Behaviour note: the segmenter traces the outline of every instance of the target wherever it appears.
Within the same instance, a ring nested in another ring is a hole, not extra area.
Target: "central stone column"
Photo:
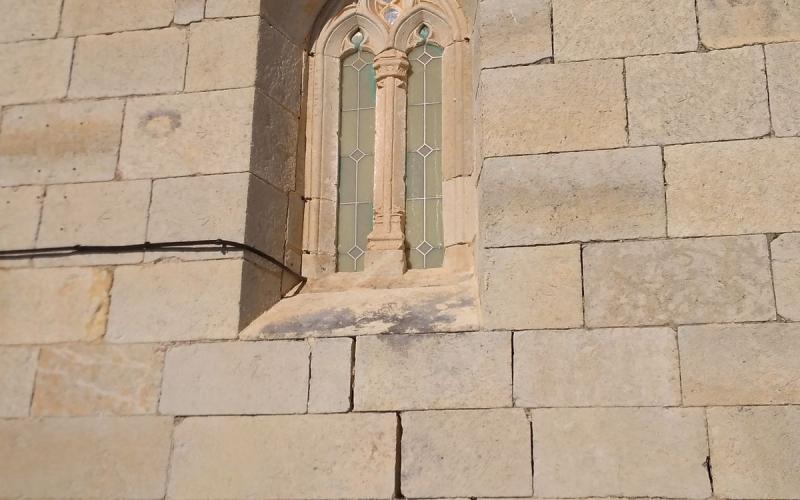
[[[368,273],[399,275],[405,271],[406,264],[404,248],[405,188],[404,184],[406,148],[407,81],[409,66],[408,57],[404,52],[394,49],[389,49],[376,56],[374,63],[377,78],[375,166],[374,183],[374,228],[369,236],[365,266]]]

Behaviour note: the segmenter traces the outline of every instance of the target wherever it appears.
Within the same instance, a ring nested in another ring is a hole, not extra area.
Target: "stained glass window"
[[[337,266],[339,272],[351,272],[363,270],[368,235],[373,228],[373,195],[376,77],[373,65],[374,55],[360,49],[364,36],[359,32],[350,39],[357,51],[342,60],[339,161],[337,236]]]

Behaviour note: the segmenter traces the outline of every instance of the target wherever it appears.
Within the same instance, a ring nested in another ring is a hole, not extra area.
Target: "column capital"
[[[410,64],[406,53],[397,49],[390,48],[377,55],[374,60],[374,65],[376,72],[376,78],[378,83],[387,78],[394,78],[406,81]]]

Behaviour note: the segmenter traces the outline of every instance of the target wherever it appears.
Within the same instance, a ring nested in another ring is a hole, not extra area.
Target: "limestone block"
[[[32,416],[71,416],[152,414],[156,412],[159,395],[163,362],[163,349],[156,345],[113,346],[105,345],[69,344],[42,348],[36,378],[36,387],[32,407]]]
[[[174,24],[184,25],[203,20],[205,13],[205,8],[206,0],[176,0],[175,7]]]
[[[766,241],[762,235],[697,239],[629,242],[587,245],[583,250],[586,323],[592,327],[679,324],[752,321],[766,321],[776,318]]]
[[[160,408],[161,414],[192,415],[231,414],[294,414],[307,412],[310,349],[306,342],[278,341],[277,342],[196,344],[172,347],[167,354]]]
[[[797,159],[800,154],[800,139],[784,138],[679,146],[665,148],[669,232],[671,236],[692,236],[722,234],[738,234],[800,231],[800,192],[797,188],[800,178],[800,171],[797,167]]]
[[[137,266],[123,266],[116,269],[112,294],[112,301],[106,338],[111,342],[130,343],[235,338],[238,332],[240,308],[240,294],[242,279],[242,260],[216,260],[181,263],[166,263]]]
[[[428,497],[433,498],[461,496],[530,496],[532,492],[531,472],[530,425],[524,412],[518,409],[451,411],[434,411],[403,413],[401,417],[403,427],[401,485],[403,495],[408,498]]]
[[[26,186],[20,187],[0,188],[0,250],[16,250],[30,248],[34,246],[40,216],[41,206],[44,190],[42,186]],[[4,265],[8,262],[4,261],[0,265]]]
[[[390,498],[394,492],[397,416],[389,414],[348,414],[344,415],[278,416],[246,418],[234,417],[190,418],[183,421],[176,429],[168,495],[172,499],[219,499],[242,498],[279,499],[365,498]]]
[[[765,47],[769,85],[771,112],[773,123],[773,127],[777,136],[793,136],[800,135],[800,43],[784,43],[786,44],[766,45]]]
[[[530,64],[553,56],[551,30],[551,0],[485,0],[480,3],[478,22],[479,26],[481,67],[488,68],[526,64]]]
[[[772,263],[778,314],[784,318],[800,322],[800,233],[796,234],[783,234],[771,243],[772,255]]]
[[[271,98],[258,89],[255,93],[255,101],[254,108],[249,111],[256,121],[253,127],[252,172],[285,192],[297,191],[298,147],[298,133],[300,125],[298,116],[290,112]]]
[[[662,237],[666,234],[663,170],[661,153],[658,147],[518,157],[492,158],[485,161],[481,181],[481,219],[482,235],[486,246],[515,246],[583,241]]]
[[[514,406],[534,407],[637,406],[662,406],[681,405],[678,360],[678,351],[674,331],[666,328],[640,328],[636,329],[585,330],[519,332],[514,335]]]
[[[731,1],[709,0],[698,0],[697,4],[701,41],[708,48],[724,48],[759,43],[765,43],[800,40],[800,4],[790,0],[743,0]]]
[[[297,116],[300,112],[301,96],[303,88],[303,73],[305,69],[305,57],[303,49],[296,45],[278,30],[266,23],[262,23],[257,76],[257,86],[265,93]]]
[[[516,330],[531,329],[568,328],[583,326],[581,262],[581,250],[579,245],[564,245],[560,246],[525,248],[507,248],[486,250],[483,268],[483,279],[484,285],[482,301],[484,327],[491,329],[511,329]]]
[[[206,13],[207,18],[229,17],[250,16],[260,15],[260,0],[207,0]]]
[[[190,46],[186,77],[186,91],[199,91],[254,86],[256,75],[260,17],[256,17],[204,22],[192,25],[189,38]]]
[[[535,409],[533,416],[534,481],[537,497],[556,498],[621,496],[628,497],[708,498],[712,493],[704,463],[708,452],[703,409],[665,408],[595,408],[573,409]]]
[[[29,407],[33,391],[38,355],[38,349],[32,348],[15,347],[5,348],[0,347],[0,418],[7,418],[26,417],[29,413]]]
[[[62,25],[61,29],[63,34],[71,36],[157,28],[168,26],[173,19],[174,11],[174,0],[116,0],[112,2],[105,0],[64,0]]]
[[[0,19],[0,43],[4,43],[25,40],[51,38],[55,36],[58,29],[61,4],[61,0],[27,0],[23,2],[16,0],[0,0],[0,9],[4,14]]]
[[[800,324],[769,323],[770,324],[696,326],[681,327],[679,331],[682,383],[685,404],[693,406],[713,406],[754,404],[800,404]]]
[[[11,498],[163,498],[170,451],[170,437],[172,430],[172,419],[161,417],[129,417],[125,418],[59,418],[28,420],[0,420],[0,497]]]
[[[624,82],[622,61],[608,60],[565,64],[523,66],[483,71],[481,86],[483,151],[484,157],[613,148],[627,144]]]
[[[147,94],[175,92],[183,89],[187,52],[187,39],[185,31],[177,28],[120,33],[109,35],[80,37],[76,45],[69,96],[75,98],[120,96],[134,94]]]
[[[302,45],[307,38],[327,1],[325,0],[306,0],[288,3],[284,0],[261,0],[262,16],[266,17],[273,26],[279,26],[282,32],[286,33],[296,44]],[[210,0],[209,5],[217,3],[253,5],[250,11],[254,10],[258,0]],[[472,4],[475,0],[469,0]]]
[[[356,342],[354,395],[356,411],[378,411],[424,409],[511,407],[511,335],[504,333],[482,333],[368,336],[358,338]]]
[[[74,182],[106,181],[114,178],[119,148],[124,103],[120,100],[106,100],[56,103],[10,107],[4,113],[0,143],[0,185],[64,183]]]
[[[764,57],[760,47],[745,48],[711,52],[639,57],[626,60],[627,89],[631,144],[635,145],[684,143],[760,137],[770,132],[770,126]]]
[[[74,39],[57,39],[0,45],[0,106],[11,104],[26,103],[61,98],[66,96],[69,83]]]
[[[309,392],[308,409],[309,413],[327,413],[348,412],[351,407],[351,396],[352,362],[354,354],[354,339],[345,338],[337,339],[330,339],[315,339],[311,341],[311,374]]]
[[[722,498],[746,498],[759,499],[782,498],[797,498],[800,487],[800,475],[797,470],[800,459],[800,406],[783,406],[779,407],[737,407],[708,409],[708,425],[715,490],[715,494]]]
[[[107,269],[66,268],[62,269],[36,269],[0,270],[0,344],[39,344],[75,341],[92,341],[102,337],[105,331],[112,275]]]
[[[134,98],[129,100],[127,105],[120,158],[119,170],[123,178],[151,178],[248,171],[250,163],[250,148],[252,133],[253,89],[244,89],[216,92]]]

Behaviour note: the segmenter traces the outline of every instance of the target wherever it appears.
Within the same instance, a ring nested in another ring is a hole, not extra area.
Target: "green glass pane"
[[[436,149],[441,147],[441,139],[442,135],[441,126],[442,122],[441,113],[441,104],[425,105],[425,142],[431,147]]]
[[[425,215],[425,240],[435,247],[441,246],[443,243],[442,207],[442,199],[429,199],[425,201],[426,206]]]
[[[444,253],[444,249],[440,248],[435,248],[428,253],[425,258],[425,268],[437,268],[442,267],[443,263]]]
[[[356,271],[355,263],[351,257],[345,253],[341,252],[337,252],[337,270],[340,272],[352,272]]]
[[[357,172],[356,167],[356,163],[350,159],[346,158],[340,158],[339,181],[339,203],[350,203],[358,201],[356,197],[357,192],[356,191],[357,181],[356,176]]]
[[[406,168],[406,198],[421,198],[425,195],[423,179],[425,178],[423,157],[415,152],[407,153]]]
[[[441,151],[433,151],[425,160],[426,197],[442,197],[442,180],[441,157]]]
[[[427,65],[425,78],[426,82],[425,89],[426,94],[425,99],[425,103],[438,103],[442,102],[442,59],[432,59]]]
[[[422,242],[424,234],[424,200],[407,200],[406,205],[407,220],[406,223],[406,238],[409,248],[413,250],[418,245]]]
[[[367,249],[367,239],[373,227],[373,207],[372,203],[360,203],[357,205],[358,225],[356,233],[358,246],[363,249]]]
[[[358,162],[357,197],[358,195],[357,201],[372,203],[374,184],[374,156],[366,156]]]
[[[340,156],[348,156],[357,148],[357,135],[359,130],[358,125],[358,111],[345,111],[341,113],[340,136]]]
[[[424,129],[424,113],[425,107],[421,106],[409,106],[407,114],[407,151],[416,151],[419,147],[423,145]]]
[[[424,66],[416,60],[412,59],[408,81],[408,105],[422,104],[424,101],[424,80],[425,76],[424,71]]]
[[[374,154],[375,123],[375,109],[360,110],[359,113],[358,145],[363,154]]]
[[[342,105],[342,109],[347,110],[356,109],[358,105],[358,88],[357,84],[358,74],[353,67],[343,66],[342,71],[341,85]]]
[[[338,217],[337,224],[338,228],[337,235],[337,250],[341,253],[346,253],[354,246],[356,241],[355,224],[355,205],[340,205],[338,211]]]
[[[359,107],[361,109],[374,107],[376,100],[376,73],[373,65],[374,59],[371,54],[364,52],[362,55],[364,65],[359,72]]]
[[[408,269],[425,269],[425,261],[424,263],[425,258],[422,254],[415,250],[410,250],[408,254]]]

